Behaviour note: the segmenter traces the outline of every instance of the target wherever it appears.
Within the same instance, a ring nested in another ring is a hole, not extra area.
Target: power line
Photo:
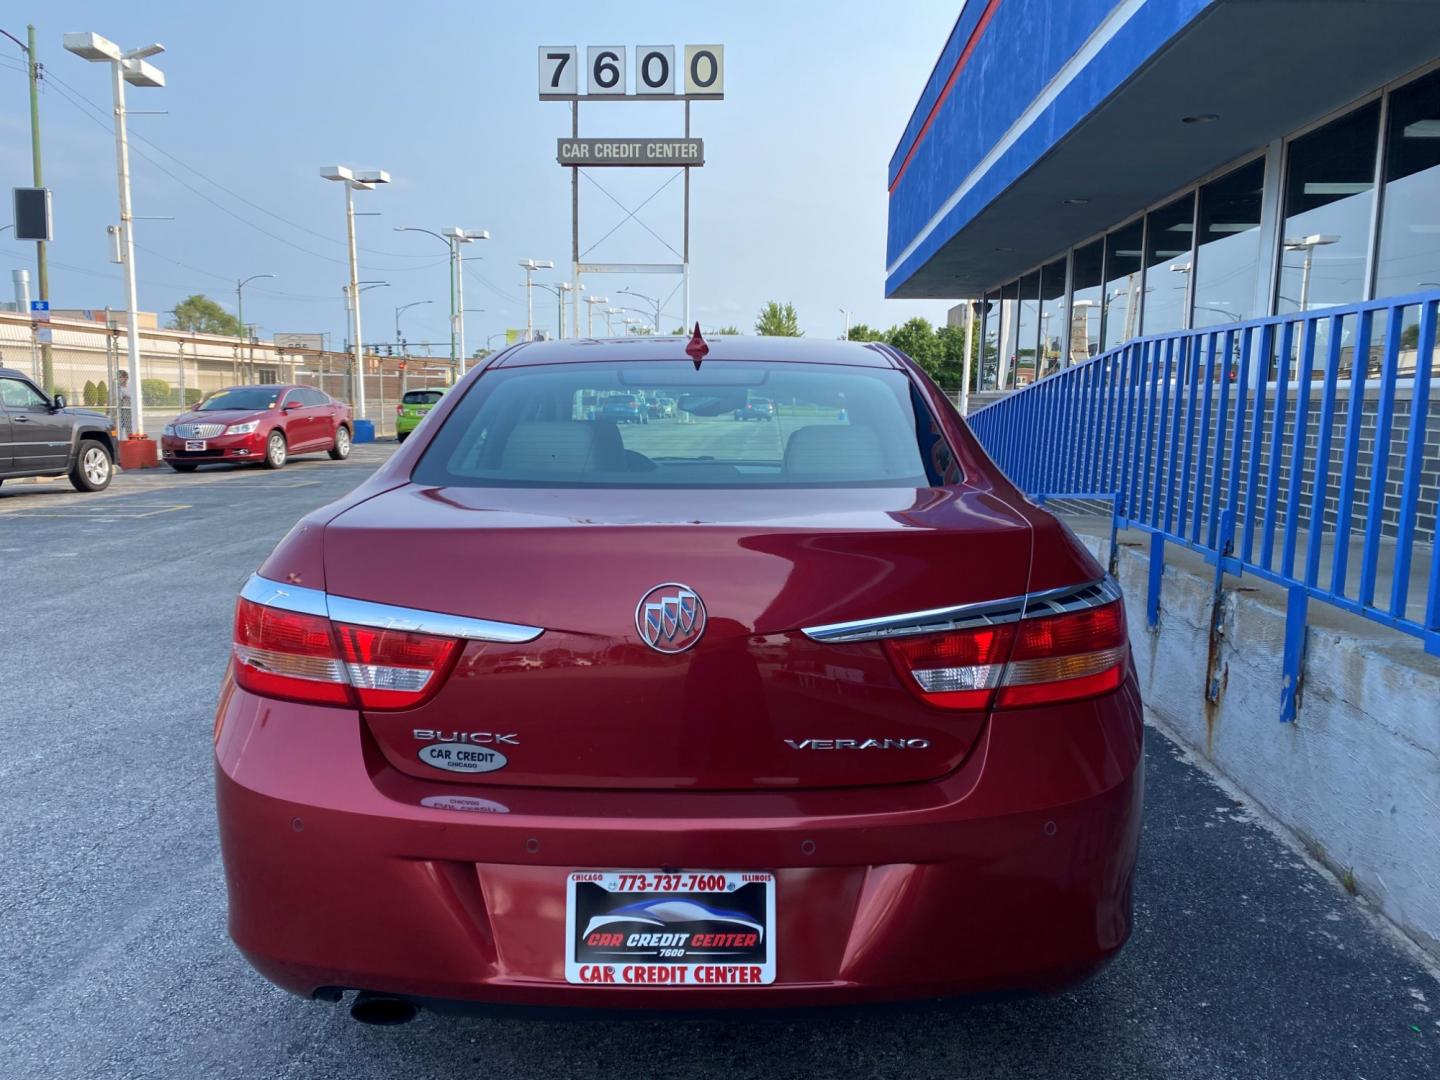
[[[274,233],[230,209],[178,176],[144,151],[132,146],[130,150],[192,194],[229,216],[268,237],[312,257],[338,265],[349,265],[343,259],[310,250],[279,234]],[[103,129],[109,130],[109,125],[85,109],[85,105],[70,95],[75,94],[97,112],[101,112],[99,107],[52,76],[47,81],[55,84],[56,92],[70,104]],[[424,269],[426,266],[395,267],[367,264],[369,269],[393,273]]]

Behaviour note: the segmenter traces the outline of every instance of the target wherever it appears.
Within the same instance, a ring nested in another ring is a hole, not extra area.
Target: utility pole
[[[43,175],[39,120],[38,85],[43,70],[36,56],[35,27],[31,23],[27,28],[27,43],[22,41],[5,31],[0,32],[16,44],[26,55],[26,66],[29,90],[33,183],[35,188],[43,188]],[[39,239],[36,243],[38,299],[49,301],[47,248],[45,241]],[[45,341],[41,346],[41,384],[47,393],[53,391],[53,360],[52,345]]]

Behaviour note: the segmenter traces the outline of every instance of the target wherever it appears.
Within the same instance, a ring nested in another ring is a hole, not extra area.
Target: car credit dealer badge
[[[635,623],[641,639],[651,648],[658,652],[672,654],[684,652],[694,646],[703,634],[707,623],[707,615],[705,605],[696,592],[685,585],[671,582],[655,586],[641,598],[636,608]]]

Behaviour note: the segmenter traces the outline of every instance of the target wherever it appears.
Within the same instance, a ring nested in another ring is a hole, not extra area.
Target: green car
[[[445,388],[429,389],[405,391],[397,407],[396,430],[397,442],[403,442],[431,409],[441,398],[445,392]]]

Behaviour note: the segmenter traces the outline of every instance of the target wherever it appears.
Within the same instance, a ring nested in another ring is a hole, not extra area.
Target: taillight
[[[337,624],[335,628],[349,678],[363,709],[400,709],[414,707],[433,695],[448,674],[460,650],[461,642],[455,639],[400,630]]]
[[[236,611],[233,646],[235,678],[239,686],[265,696],[323,704],[343,705],[351,702],[343,663],[336,648],[328,618],[265,606],[240,598]]]
[[[996,708],[1017,707],[1077,700],[1113,691],[1123,683],[1128,646],[1122,603],[1117,600],[1102,606],[1026,620],[1017,624],[1015,645],[998,693]]]
[[[375,710],[408,709],[424,702],[438,690],[458,656],[462,643],[454,638],[396,630],[333,623],[326,617],[262,605],[241,597],[237,604],[233,647],[235,679],[241,687],[264,696],[315,704],[355,706]]]
[[[1128,645],[1122,603],[1116,600],[1100,605],[1002,624],[885,639],[884,646],[897,670],[920,699],[938,707],[965,711],[1014,708],[1074,701],[1116,690],[1124,680]]]
[[[961,710],[985,710],[990,708],[1014,639],[1015,624],[1008,624],[956,631],[893,638],[885,641],[886,651],[902,677],[908,675],[914,684],[912,688],[922,700],[940,707]]]

